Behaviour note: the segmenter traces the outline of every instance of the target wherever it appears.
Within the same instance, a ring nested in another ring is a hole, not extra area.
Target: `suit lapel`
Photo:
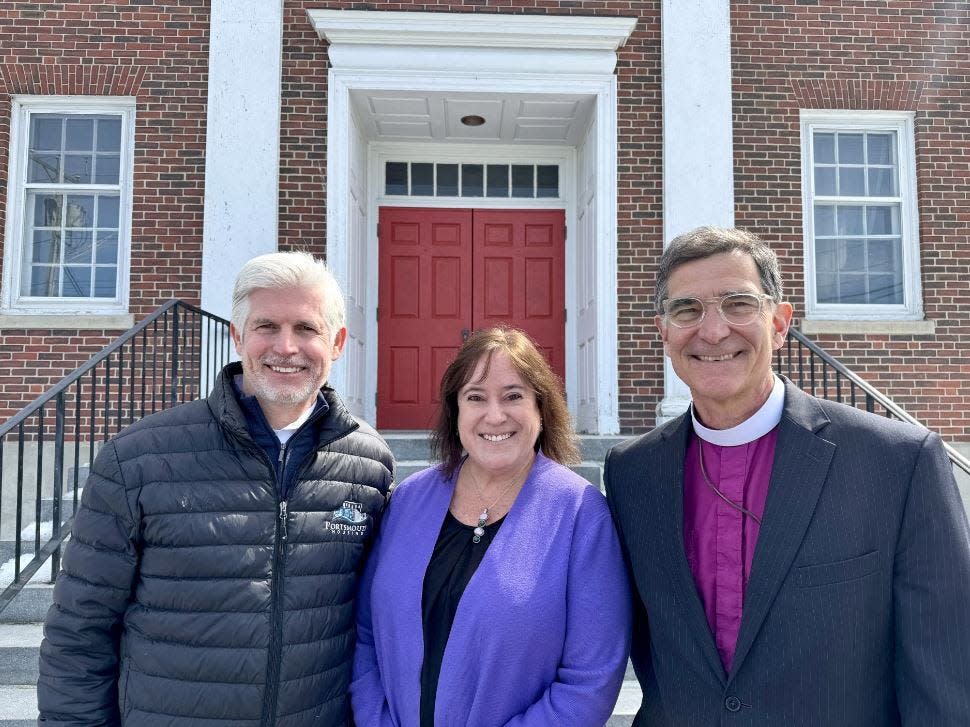
[[[786,380],[784,412],[779,427],[770,483],[764,514],[764,523],[760,531],[753,561],[751,577],[745,591],[743,614],[731,675],[736,674],[750,649],[782,584],[788,575],[793,561],[811,521],[835,451],[835,445],[815,433],[829,422],[815,400]]]
[[[697,641],[714,674],[722,684],[726,682],[726,676],[684,549],[684,533],[683,526],[684,514],[683,499],[684,461],[690,427],[689,413],[682,416],[676,427],[669,428],[658,448],[657,458],[648,457],[644,463],[645,468],[655,467],[658,457],[660,464],[659,524],[665,564],[670,575],[675,597],[680,604],[692,634]]]

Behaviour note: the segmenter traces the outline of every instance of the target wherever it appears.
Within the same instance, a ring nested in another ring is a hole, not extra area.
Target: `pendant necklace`
[[[738,503],[732,500],[722,493],[719,488],[715,486],[708,476],[704,465],[703,448],[703,442],[698,441],[699,462],[701,473],[705,482],[708,486],[717,496],[731,507],[743,514],[751,518],[760,526],[763,522],[759,517]]]
[[[496,498],[489,505],[485,505],[485,501],[484,494],[476,478],[469,472],[469,477],[473,483],[483,507],[482,511],[478,517],[478,522],[473,531],[473,535],[472,539],[473,543],[479,543],[485,533],[485,526],[489,518],[489,511],[498,504],[517,481],[523,470],[520,470],[510,482],[504,487]]]

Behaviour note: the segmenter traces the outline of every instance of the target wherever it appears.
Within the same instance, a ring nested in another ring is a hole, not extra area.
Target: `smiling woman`
[[[615,530],[603,494],[563,465],[578,460],[576,439],[558,378],[528,336],[512,328],[491,328],[470,335],[445,373],[440,386],[440,414],[433,441],[440,464],[410,477],[397,487],[376,548],[365,572],[358,608],[358,640],[352,689],[355,722],[363,727],[391,722],[402,727],[431,727],[438,724],[492,727],[514,720],[521,725],[603,725],[608,720],[621,683],[628,651],[630,620],[627,585]],[[370,607],[394,601],[395,608]]]

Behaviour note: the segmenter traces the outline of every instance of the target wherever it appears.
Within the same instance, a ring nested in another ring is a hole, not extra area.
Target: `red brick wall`
[[[174,296],[197,304],[200,297],[201,256],[209,5],[202,0],[163,1],[26,3],[7,0],[0,5],[0,189],[6,191],[11,95],[125,95],[137,98],[131,268],[131,310],[137,320]],[[8,417],[119,335],[119,331],[4,330],[0,332],[0,422]],[[6,218],[6,195],[0,193],[0,230]]]
[[[970,9],[966,3],[917,0],[886,2],[836,2],[832,0],[788,0],[771,4],[731,2],[734,97],[737,224],[752,229],[776,244],[784,263],[788,295],[800,317],[805,307],[804,290],[799,109],[915,110],[917,175],[920,221],[922,288],[926,318],[936,321],[935,335],[814,335],[818,343],[945,438],[970,441],[970,217]]]

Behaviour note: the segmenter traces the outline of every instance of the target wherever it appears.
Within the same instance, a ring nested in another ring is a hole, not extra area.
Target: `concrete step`
[[[12,685],[0,685],[0,727],[36,727],[38,713],[36,699],[36,690],[34,686]]]
[[[0,685],[0,727],[35,727],[37,718],[36,690],[35,686],[11,685]],[[605,727],[631,727],[633,720],[640,702],[640,690],[636,682],[625,681],[621,690],[620,696],[612,716]]]
[[[27,685],[36,683],[38,676],[39,647],[43,638],[43,627],[41,623],[29,624],[0,624],[0,685]]]

